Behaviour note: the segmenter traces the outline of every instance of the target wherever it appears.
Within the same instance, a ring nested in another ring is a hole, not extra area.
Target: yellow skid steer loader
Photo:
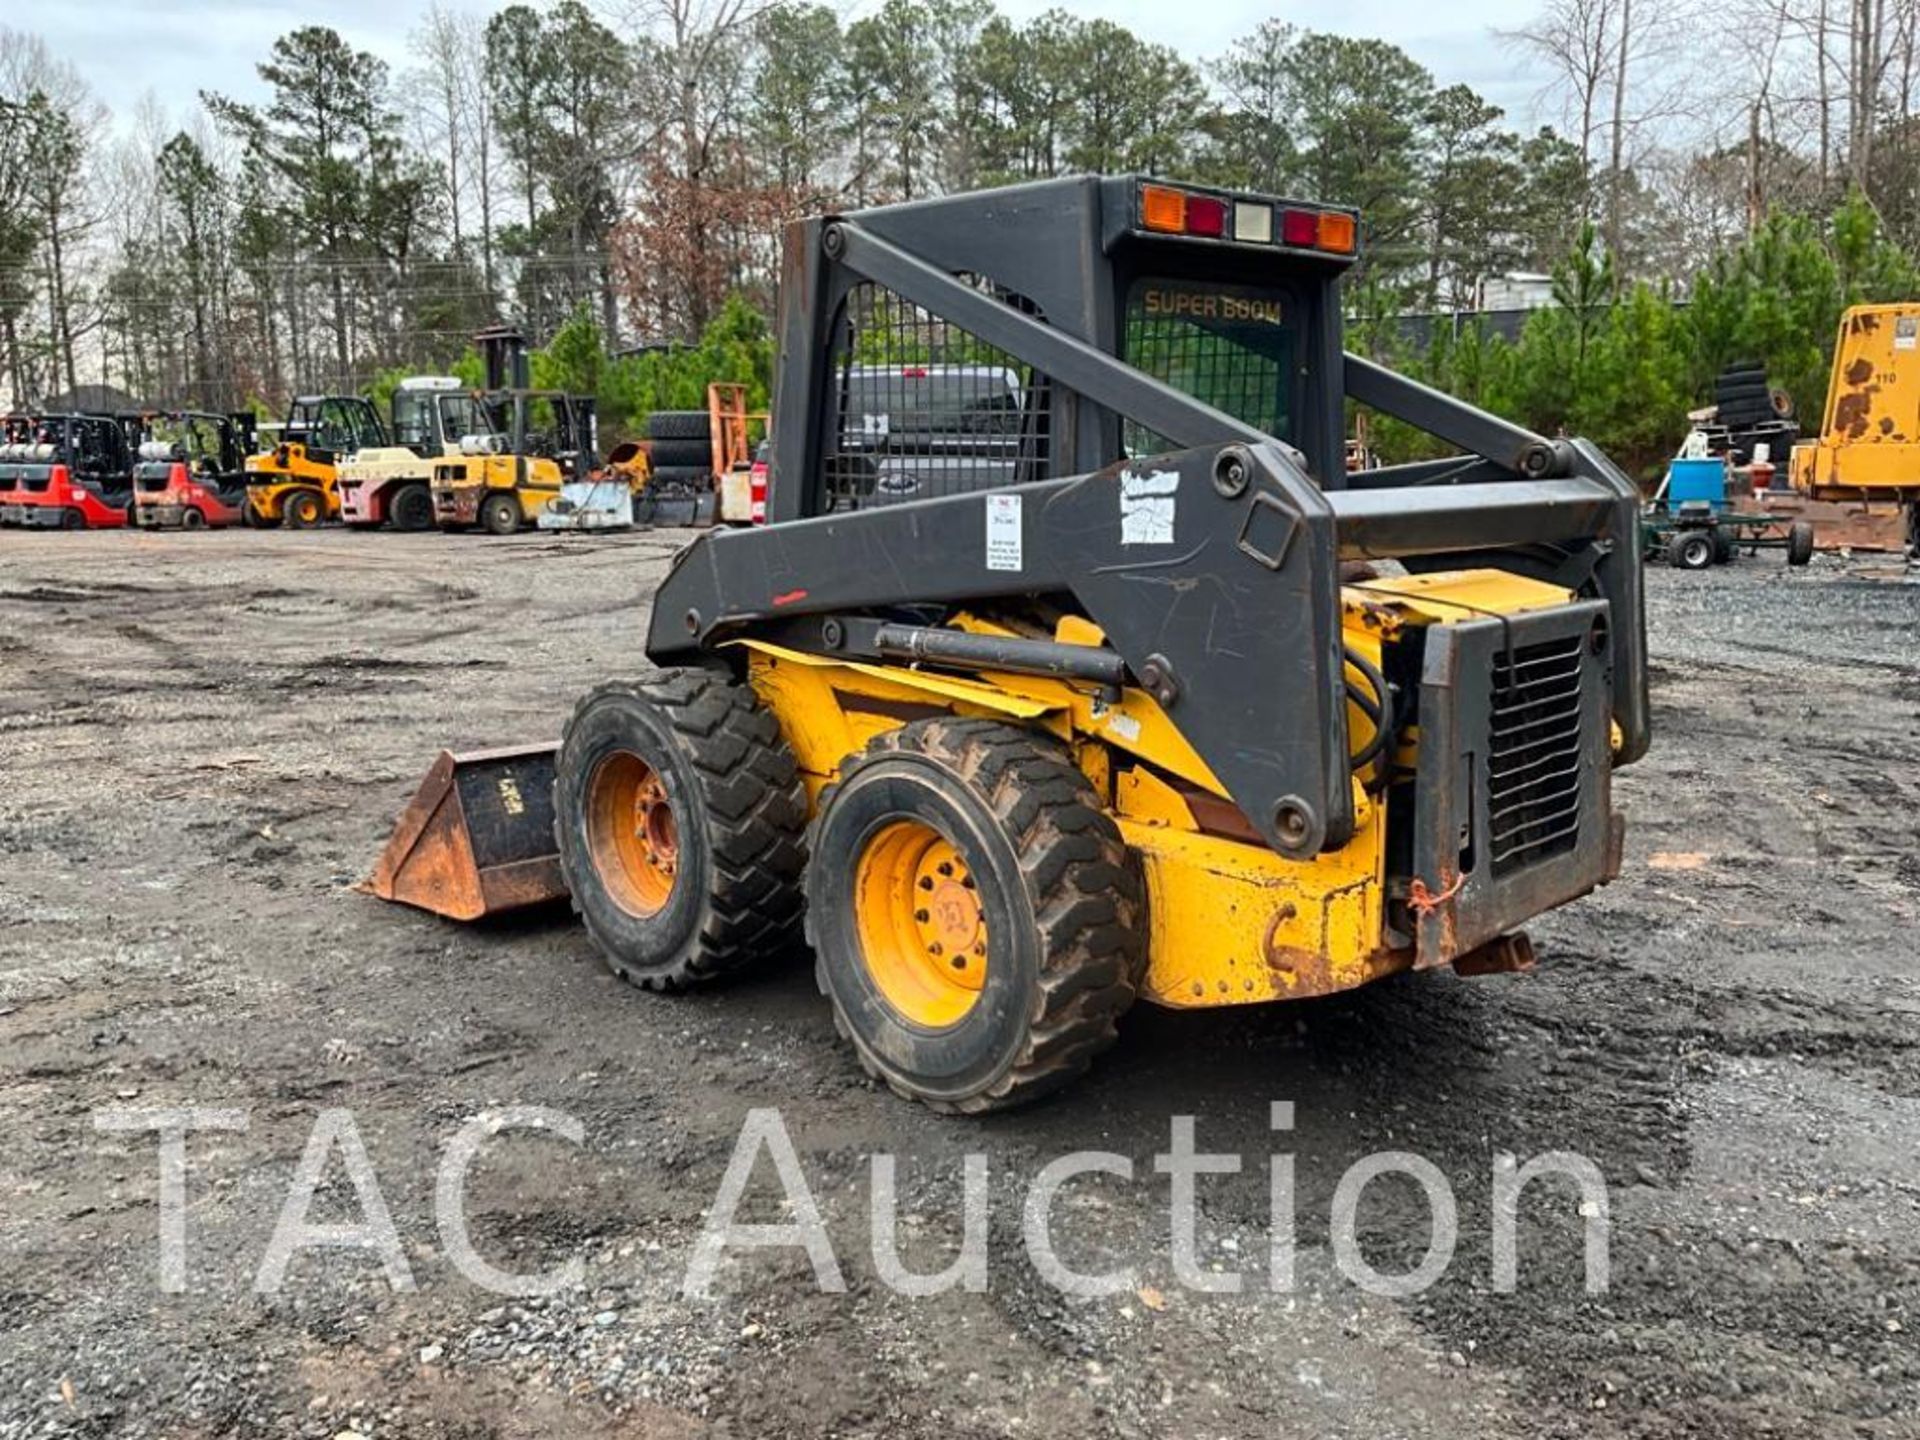
[[[1339,279],[1355,258],[1357,217],[1335,208],[1125,176],[1073,178],[811,220],[785,234],[768,525],[707,533],[683,550],[655,596],[645,650],[659,670],[602,684],[577,706],[554,762],[552,850],[574,906],[613,969],[648,990],[680,990],[809,948],[821,987],[862,1064],[900,1093],[945,1111],[982,1112],[1034,1098],[1084,1070],[1136,998],[1185,1009],[1318,996],[1410,969],[1503,970],[1530,962],[1524,924],[1610,880],[1622,853],[1610,775],[1648,746],[1648,702],[1636,487],[1584,441],[1549,441],[1342,352]],[[1443,461],[1346,472],[1343,410],[1348,399],[1419,425],[1459,450]]]

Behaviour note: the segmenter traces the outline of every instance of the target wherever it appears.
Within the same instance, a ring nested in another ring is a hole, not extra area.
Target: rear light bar
[[[1357,219],[1350,211],[1314,209],[1250,197],[1227,197],[1157,184],[1142,184],[1139,189],[1138,228],[1151,233],[1315,250],[1345,257],[1355,253],[1357,242]]]

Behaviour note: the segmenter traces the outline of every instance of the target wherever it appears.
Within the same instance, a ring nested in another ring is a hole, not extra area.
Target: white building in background
[[[1545,273],[1513,271],[1496,276],[1483,277],[1479,285],[1476,309],[1483,311],[1514,311],[1540,309],[1552,304],[1552,277]]]

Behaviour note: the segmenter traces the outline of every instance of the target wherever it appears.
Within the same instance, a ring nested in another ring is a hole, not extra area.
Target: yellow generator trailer
[[[645,651],[658,668],[606,682],[579,702],[559,748],[489,756],[466,777],[448,756],[441,786],[408,813],[374,888],[421,904],[458,890],[471,913],[563,883],[608,964],[639,987],[671,992],[807,951],[840,1030],[870,1074],[941,1111],[989,1111],[1045,1093],[1085,1069],[1137,999],[1182,1010],[1301,999],[1417,969],[1506,970],[1531,963],[1524,925],[1615,876],[1623,842],[1610,777],[1648,747],[1648,701],[1637,487],[1585,441],[1550,441],[1342,352],[1340,278],[1354,261],[1357,216],[1339,208],[1124,176],[1071,178],[806,221],[785,234],[768,525],[706,532],[681,551],[654,597]],[[1424,428],[1459,451],[1445,460],[1347,472],[1343,406],[1350,399]],[[411,853],[441,888],[408,885]]]
[[[1908,554],[1920,554],[1920,302],[1855,306],[1843,316],[1837,336],[1821,434],[1794,447],[1791,457],[1792,488],[1814,501],[1843,507],[1831,520],[1822,513],[1821,530],[1872,535],[1876,517],[1895,511]]]
[[[340,518],[341,508],[337,481],[340,462],[361,449],[385,444],[386,433],[371,402],[356,396],[297,396],[272,448],[246,460],[246,500],[243,517],[250,526],[309,528]]]

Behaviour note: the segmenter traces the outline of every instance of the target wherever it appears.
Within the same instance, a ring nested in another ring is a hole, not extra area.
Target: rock
[[[420,1364],[432,1364],[440,1360],[444,1353],[444,1347],[438,1343],[434,1343],[422,1348],[418,1353]]]

